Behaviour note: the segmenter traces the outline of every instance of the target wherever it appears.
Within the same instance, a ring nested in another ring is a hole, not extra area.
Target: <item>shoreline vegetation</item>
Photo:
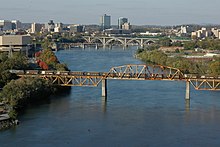
[[[9,57],[6,53],[0,53],[0,87],[2,88],[0,92],[0,130],[3,130],[9,128],[18,124],[17,118],[20,113],[26,109],[29,105],[33,105],[45,99],[48,99],[50,95],[60,93],[66,92],[70,91],[71,87],[67,87],[53,86],[50,82],[40,78],[34,77],[36,78],[19,78],[14,74],[10,73],[9,70],[30,70],[34,69],[45,70],[56,70],[65,71],[70,69],[64,64],[60,63],[56,56],[52,50],[48,48],[43,50],[36,53],[36,63],[29,63],[27,58],[24,54],[20,53],[13,53],[13,56]]]
[[[169,56],[161,51],[155,50],[151,51],[142,49],[138,49],[136,56],[136,57],[147,64],[153,64],[167,66],[180,69],[184,74],[190,74],[205,75],[216,76],[220,75],[220,59],[219,57],[215,57],[214,56],[213,61],[199,61],[197,62],[188,60],[185,58],[180,56],[172,57]]]
[[[147,46],[146,48],[138,49],[136,53],[135,57],[139,59],[147,64],[154,64],[166,66],[170,66],[171,67],[180,69],[183,73],[188,74],[206,75],[213,76],[219,76],[220,74],[220,57],[215,56],[210,60],[190,60],[186,58],[182,57],[185,55],[202,54],[207,51],[212,51],[216,50],[216,51],[220,50],[219,45],[220,47],[220,41],[218,40],[214,40],[208,39],[200,41],[196,40],[191,41],[183,43],[179,42],[173,42],[168,38],[163,38],[158,41],[154,44]],[[173,51],[162,51],[161,48],[171,48],[176,49]],[[200,49],[201,51],[200,52],[196,52],[195,49]]]

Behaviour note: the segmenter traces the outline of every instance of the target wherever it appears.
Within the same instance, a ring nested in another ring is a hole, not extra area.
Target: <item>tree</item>
[[[159,39],[158,43],[159,45],[168,47],[171,46],[171,42],[172,42],[170,38],[166,37],[165,38]]]
[[[212,76],[216,76],[220,75],[220,62],[219,61],[215,61],[210,64],[210,69],[211,73],[210,74],[214,75]]]

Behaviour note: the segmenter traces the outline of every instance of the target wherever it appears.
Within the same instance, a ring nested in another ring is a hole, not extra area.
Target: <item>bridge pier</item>
[[[186,84],[186,93],[185,98],[186,100],[190,100],[190,83],[187,79]]]
[[[99,48],[97,43],[95,47],[97,51]]]
[[[102,79],[102,97],[107,97],[107,79]]]
[[[85,46],[87,45],[83,44],[82,43],[82,48],[85,49],[86,47]]]

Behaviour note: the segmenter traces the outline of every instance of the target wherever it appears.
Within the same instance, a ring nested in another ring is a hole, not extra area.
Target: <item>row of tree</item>
[[[208,62],[205,61],[197,62],[190,61],[185,58],[181,57],[170,57],[164,53],[156,50],[152,51],[140,50],[138,50],[137,55],[141,60],[148,64],[157,64],[161,65],[168,66],[180,69],[185,73],[191,73],[202,74],[202,75],[206,74],[214,76],[216,76],[220,75],[220,58],[214,57],[216,58],[212,61]]]
[[[218,39],[214,39],[206,38],[208,39],[200,40],[194,40],[187,42],[184,43],[184,48],[187,50],[195,50],[193,49],[197,48],[212,50],[220,50],[220,40]]]
[[[220,40],[218,39],[212,39],[208,38],[203,40],[197,40],[187,41],[183,43],[181,42],[172,42],[172,40],[170,38],[166,37],[162,38],[161,38],[152,45],[147,47],[150,50],[157,49],[162,46],[165,47],[172,47],[170,46],[179,47],[184,47],[184,49],[189,50],[194,50],[196,48],[204,49],[209,50],[220,50]]]

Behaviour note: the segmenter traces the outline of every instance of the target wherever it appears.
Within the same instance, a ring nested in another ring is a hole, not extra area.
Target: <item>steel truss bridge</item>
[[[94,72],[64,71],[51,71],[34,73],[28,72],[20,74],[16,74],[21,77],[39,77],[51,81],[54,85],[67,86],[86,86],[95,87],[102,83],[102,96],[107,97],[107,80],[151,80],[174,81],[186,81],[186,99],[190,99],[190,84],[197,90],[220,90],[220,77],[201,76],[189,74],[183,74],[179,69],[165,66],[157,65],[133,65],[125,65],[116,67],[112,67],[108,72]]]

